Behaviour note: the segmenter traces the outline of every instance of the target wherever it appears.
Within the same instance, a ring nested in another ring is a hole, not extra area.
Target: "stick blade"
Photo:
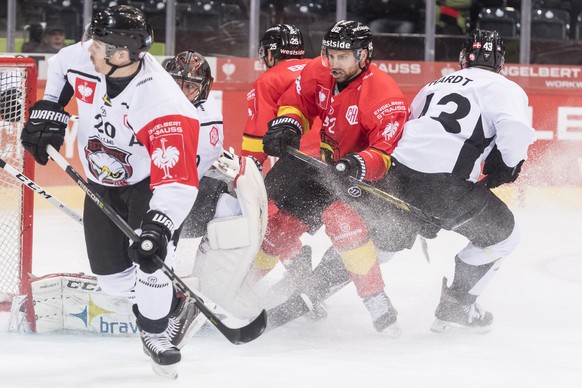
[[[220,321],[222,328],[216,325],[219,331],[221,331],[230,342],[236,345],[244,344],[254,340],[263,334],[267,325],[267,314],[265,310],[262,310],[260,314],[252,321],[248,324],[240,328],[229,328],[225,326]]]

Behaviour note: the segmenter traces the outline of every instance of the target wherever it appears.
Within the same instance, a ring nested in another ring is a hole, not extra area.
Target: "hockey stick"
[[[436,217],[432,216],[420,209],[388,193],[359,180],[351,176],[348,176],[350,183],[386,202],[404,211],[408,212],[422,220],[433,225],[442,228],[440,224],[436,222]],[[333,167],[320,159],[312,157],[293,147],[287,146],[287,152],[298,159],[314,167],[320,171],[333,173]],[[419,235],[423,253],[428,263],[430,260],[427,242],[425,238]]]
[[[81,224],[83,223],[82,217],[72,210],[67,207],[41,187],[29,178],[23,174],[14,167],[6,162],[0,158],[0,167],[15,178],[22,184],[41,196],[70,217]]]
[[[195,304],[211,323],[233,344],[243,344],[251,341],[257,338],[264,332],[267,322],[267,317],[265,309],[251,323],[239,328],[231,328],[227,326],[205,305],[203,300],[197,295],[176,275],[172,269],[165,264],[163,260],[154,255],[154,260],[160,265],[163,272],[172,282],[178,291],[189,297],[194,299]],[[121,216],[107,203],[102,200],[100,196],[89,188],[87,183],[69,163],[50,144],[46,149],[50,156],[77,184],[86,194],[123,233],[133,242],[139,241],[139,237]]]
[[[364,182],[358,180],[352,176],[348,176],[350,183],[364,191],[365,191],[385,201],[402,210],[410,213],[422,220],[426,222],[439,227],[442,228],[440,224],[436,222],[437,218],[414,206],[390,194]],[[321,171],[333,173],[333,167],[322,160],[312,157],[293,147],[287,146],[287,152],[298,159],[303,161]]]

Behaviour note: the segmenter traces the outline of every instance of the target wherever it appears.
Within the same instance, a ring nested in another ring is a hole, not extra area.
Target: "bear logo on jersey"
[[[77,78],[75,82],[75,98],[89,104],[93,103],[94,94],[96,86],[96,82],[88,81],[81,78]]]

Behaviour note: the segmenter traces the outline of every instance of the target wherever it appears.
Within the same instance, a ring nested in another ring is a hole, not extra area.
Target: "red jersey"
[[[296,87],[288,90],[280,99],[278,115],[290,116],[302,123],[304,132],[308,130],[315,117],[322,119],[321,142],[322,154],[328,162],[336,162],[342,157],[351,153],[358,153],[366,162],[365,180],[374,181],[382,178],[390,166],[390,156],[402,134],[402,129],[408,117],[408,106],[401,90],[391,77],[377,68],[374,64],[352,81],[340,93],[328,67],[323,67],[320,56],[305,66],[296,82]]]
[[[241,155],[246,156],[252,156],[262,163],[267,159],[267,154],[263,152],[263,147],[262,143],[263,137],[267,130],[267,123],[277,116],[278,101],[282,94],[293,85],[297,77],[310,59],[288,59],[282,61],[262,74],[255,82],[252,89],[247,94],[248,116],[244,130],[241,151]],[[316,134],[312,141],[309,141],[310,148],[312,148],[315,141],[315,148],[319,151],[319,136]]]

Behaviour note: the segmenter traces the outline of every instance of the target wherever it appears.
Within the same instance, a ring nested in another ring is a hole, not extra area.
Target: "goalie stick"
[[[402,210],[410,213],[422,220],[437,227],[442,228],[440,224],[436,222],[437,218],[410,204],[388,193],[355,178],[351,176],[348,176],[350,183],[386,202]],[[320,171],[329,172],[333,172],[333,167],[322,160],[312,157],[293,147],[287,146],[287,152],[298,159],[314,167]],[[427,240],[423,237],[419,235],[422,250],[427,262],[430,262]]]
[[[257,338],[264,332],[267,322],[267,317],[265,309],[252,321],[248,324],[239,328],[231,328],[227,326],[205,305],[204,301],[189,288],[174,272],[171,268],[167,266],[161,258],[154,256],[154,260],[160,265],[163,272],[170,279],[177,290],[190,298],[194,299],[194,303],[212,324],[232,343],[237,345],[249,342]],[[86,194],[123,233],[133,242],[139,241],[139,237],[131,227],[127,223],[108,203],[104,202],[98,194],[93,192],[88,186],[87,183],[71,165],[67,162],[63,156],[50,145],[47,145],[47,151],[50,156],[77,184]]]
[[[8,173],[18,180],[21,184],[27,187],[45,199],[53,205],[69,216],[73,219],[81,224],[83,223],[83,218],[74,211],[67,207],[53,196],[37,184],[32,180],[23,174],[14,167],[5,161],[0,157],[0,168],[4,169]]]

